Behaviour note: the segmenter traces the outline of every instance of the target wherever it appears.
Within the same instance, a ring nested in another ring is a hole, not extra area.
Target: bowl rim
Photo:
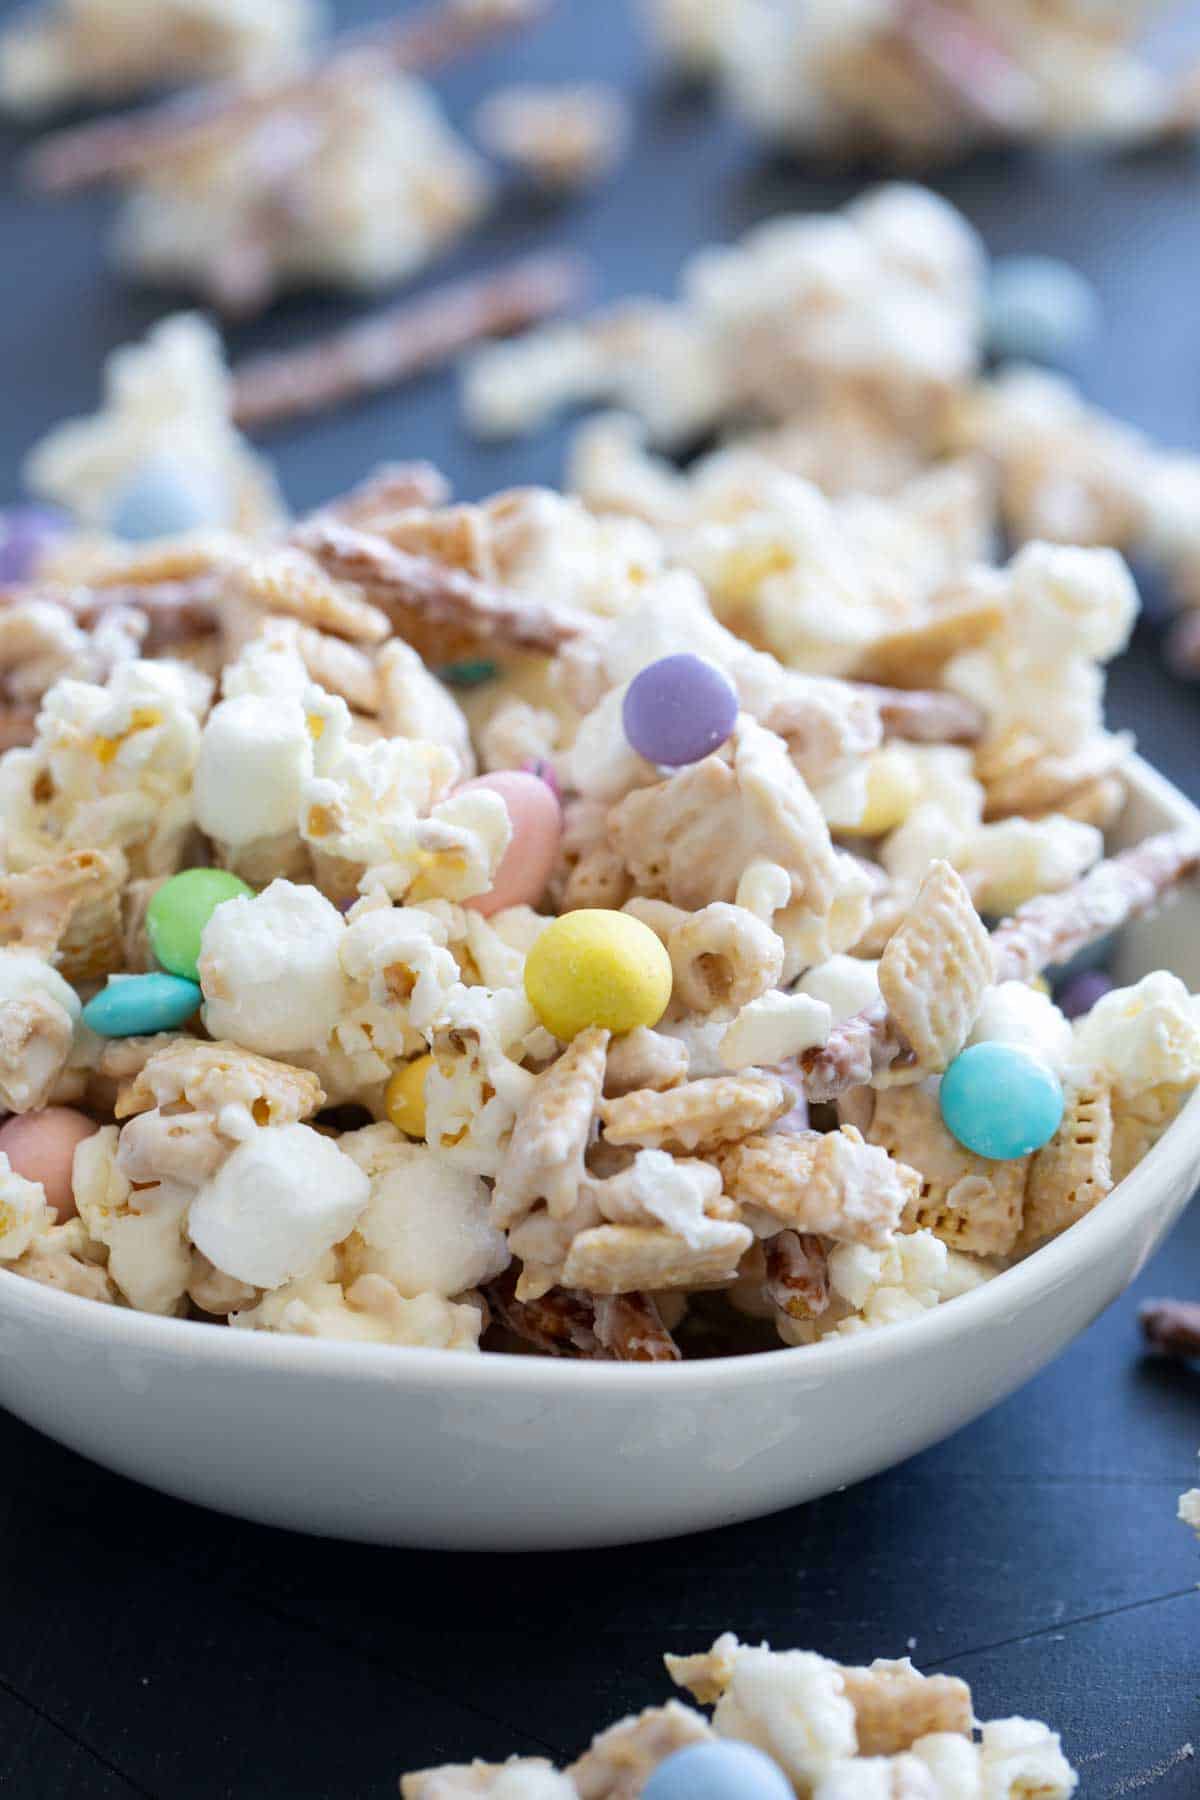
[[[787,1380],[803,1388],[822,1384],[842,1370],[865,1371],[905,1351],[930,1353],[968,1332],[996,1325],[1069,1281],[1077,1266],[1101,1261],[1125,1236],[1154,1217],[1167,1190],[1200,1174],[1200,1086],[1138,1166],[1083,1219],[1000,1275],[909,1320],[799,1346],[673,1363],[622,1363],[515,1354],[481,1354],[239,1330],[103,1304],[26,1280],[0,1265],[0,1324],[36,1320],[108,1353],[143,1352],[204,1364],[397,1389],[507,1390],[527,1394],[577,1390],[588,1393],[677,1395]],[[1200,810],[1164,777],[1135,755],[1126,768],[1131,796],[1150,802],[1176,824],[1200,827]]]

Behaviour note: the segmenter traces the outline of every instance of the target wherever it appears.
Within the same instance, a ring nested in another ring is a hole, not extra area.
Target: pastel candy
[[[46,508],[29,505],[20,505],[0,510],[0,585],[24,582],[32,577],[42,554],[64,535],[68,527],[66,516]]]
[[[1061,1010],[1068,1019],[1080,1018],[1090,1012],[1097,1002],[1113,989],[1114,983],[1106,973],[1100,970],[1083,970],[1064,982],[1057,996],[1057,1002]]]
[[[513,833],[489,892],[470,898],[463,904],[485,916],[519,904],[534,905],[541,899],[557,857],[562,831],[562,813],[551,787],[537,776],[523,771],[503,770],[462,783],[457,792],[484,789],[498,794],[506,805]]]
[[[55,1208],[59,1224],[76,1215],[72,1181],[72,1167],[76,1145],[100,1129],[95,1121],[71,1107],[51,1106],[38,1111],[12,1117],[0,1129],[0,1151],[7,1155],[12,1170],[25,1178],[42,1184],[48,1203]]]
[[[986,303],[986,335],[989,350],[996,356],[1053,363],[1067,357],[1095,331],[1101,308],[1093,285],[1072,266],[1054,257],[1032,255],[1000,258],[993,267]]]
[[[731,1739],[692,1744],[661,1761],[641,1788],[642,1800],[794,1800],[794,1788],[774,1761],[754,1747]]]
[[[85,1005],[82,1014],[83,1022],[98,1035],[109,1037],[145,1035],[179,1028],[195,1014],[201,1004],[202,992],[197,983],[169,973],[152,973],[110,977],[108,984]]]
[[[629,685],[624,698],[622,716],[626,739],[637,753],[653,763],[675,768],[698,761],[715,751],[731,735],[738,716],[738,699],[734,688],[722,671],[698,656],[685,652],[664,657],[642,669]]]
[[[221,483],[209,471],[166,457],[156,457],[144,463],[118,492],[111,509],[109,525],[116,536],[129,542],[141,542],[229,523],[228,497],[221,493]]]
[[[198,964],[203,932],[212,915],[224,901],[240,896],[253,897],[254,890],[237,876],[221,869],[195,868],[175,874],[155,892],[147,908],[146,925],[151,947],[156,958],[170,973],[195,981],[199,979]]]
[[[943,1122],[956,1140],[971,1152],[992,1160],[1015,1160],[1041,1148],[1054,1136],[1062,1117],[1064,1105],[1062,1086],[1057,1075],[1040,1059],[1018,1045],[987,1040],[967,1048],[952,1061],[941,1080],[940,1103]]]
[[[602,1026],[617,1035],[658,1022],[670,1001],[673,969],[667,951],[651,929],[628,914],[602,909],[582,909],[560,916],[542,931],[526,957],[525,993],[543,1025],[557,1038],[567,1042],[589,1026]]]

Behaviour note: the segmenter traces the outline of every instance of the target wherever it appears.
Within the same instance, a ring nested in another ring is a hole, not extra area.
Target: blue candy
[[[195,1014],[203,999],[199,984],[185,978],[165,973],[152,973],[111,977],[107,985],[86,1004],[82,1013],[84,1023],[99,1035],[107,1037],[141,1036],[179,1028]]]
[[[141,542],[228,523],[228,506],[216,480],[206,471],[163,456],[145,462],[115,497],[110,516],[111,529],[121,540]]]
[[[1070,265],[1051,257],[1019,256],[1000,259],[994,266],[986,302],[986,332],[988,348],[995,356],[1054,363],[1067,357],[1094,333],[1099,319],[1099,300],[1090,282]]]
[[[1064,1104],[1062,1086],[1056,1074],[1037,1057],[1017,1045],[988,1041],[969,1047],[951,1062],[942,1079],[940,1093],[941,1116],[949,1132],[967,1149],[985,1158],[1001,1161],[1017,1159],[1041,1148],[1052,1138],[1062,1118]]]
[[[732,1740],[696,1743],[668,1756],[654,1771],[641,1789],[642,1800],[794,1800],[794,1788],[772,1760],[754,1747]]]

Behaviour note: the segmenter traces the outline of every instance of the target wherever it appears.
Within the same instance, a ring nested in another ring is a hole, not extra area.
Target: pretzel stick
[[[984,722],[982,713],[973,703],[954,694],[937,690],[904,690],[866,684],[851,683],[876,699],[886,736],[921,743],[964,743],[976,741],[982,734]]]
[[[964,111],[987,126],[1007,135],[1019,131],[1029,123],[1034,84],[1001,44],[975,22],[938,0],[906,0],[896,23],[909,48],[950,93]]]
[[[1061,892],[1039,896],[1027,902],[992,932],[996,982],[1031,979],[1049,965],[1063,962],[1132,919],[1150,910],[1168,891],[1200,866],[1200,835],[1190,829],[1161,834],[1095,866],[1088,875]]]
[[[765,1292],[771,1303],[790,1316],[803,1319],[819,1316],[828,1309],[830,1302],[827,1253],[821,1239],[814,1235],[786,1230],[767,1240],[764,1246],[766,1265]]]
[[[477,341],[522,330],[580,300],[588,285],[587,264],[570,256],[532,257],[493,273],[440,287],[414,301],[402,303],[296,350],[254,357],[234,370],[233,415],[239,425],[250,428],[332,407],[361,395],[392,387],[442,363]]]
[[[317,518],[301,524],[292,535],[292,542],[312,556],[332,577],[358,585],[370,602],[390,614],[401,629],[405,615],[422,625],[451,626],[468,631],[477,638],[553,653],[564,644],[593,629],[589,617],[494,586],[461,569],[397,549],[385,539],[332,520]]]
[[[554,1289],[537,1300],[522,1302],[515,1298],[516,1275],[511,1268],[485,1289],[485,1297],[498,1318],[511,1332],[550,1355],[579,1356],[591,1360],[654,1361],[680,1360],[680,1352],[663,1324],[651,1296],[638,1293],[598,1298],[578,1290]]]
[[[1059,893],[1041,895],[1028,902],[991,934],[995,982],[1031,979],[1049,965],[1062,962],[1152,908],[1172,887],[1200,867],[1200,836],[1189,830],[1158,835],[1096,865],[1084,878]],[[883,1002],[878,1002],[834,1027],[825,1045],[805,1052],[800,1060],[808,1099],[824,1101],[871,1080],[872,1076],[905,1063],[912,1053]]]
[[[456,0],[436,0],[416,14],[365,32],[346,34],[291,74],[253,85],[236,82],[214,83],[167,102],[47,136],[26,160],[27,177],[42,191],[64,193],[103,181],[128,179],[151,171],[160,161],[193,152],[211,136],[249,127],[272,111],[319,101],[326,89],[362,70],[372,75],[387,67],[396,72],[434,69],[501,33],[534,21],[543,0],[494,0],[494,4],[469,7]]]
[[[1169,1300],[1144,1303],[1139,1314],[1143,1334],[1148,1346],[1166,1355],[1187,1358],[1200,1356],[1200,1304]]]

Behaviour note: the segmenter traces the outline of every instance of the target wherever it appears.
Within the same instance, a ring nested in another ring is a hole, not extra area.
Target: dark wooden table
[[[400,1770],[447,1758],[543,1751],[565,1759],[604,1721],[665,1695],[659,1651],[700,1648],[724,1628],[853,1660],[912,1652],[921,1667],[954,1669],[971,1680],[983,1716],[1023,1711],[1060,1727],[1089,1800],[1183,1800],[1200,1792],[1200,1762],[1183,1754],[1200,1736],[1200,1550],[1174,1518],[1177,1493],[1194,1481],[1200,1430],[1200,1374],[1141,1360],[1134,1319],[1139,1298],[1200,1289],[1200,1217],[1193,1213],[1134,1290],[1038,1381],[950,1442],[850,1492],[755,1524],[657,1546],[547,1558],[418,1554],[302,1540],[198,1512],[98,1471],[9,1419],[0,1417],[0,1793],[15,1800],[95,1800],[132,1794],[208,1800],[388,1795]],[[701,104],[661,89],[639,51],[625,0],[561,0],[559,16],[533,39],[443,83],[456,117],[501,75],[602,76],[622,81],[637,102],[636,152],[616,184],[565,210],[512,197],[448,267],[467,270],[534,243],[576,243],[603,259],[602,290],[667,292],[683,255],[777,210],[838,204],[857,183],[768,162]],[[1084,267],[1104,293],[1107,330],[1079,371],[1090,393],[1173,443],[1200,444],[1197,156],[1184,151],[1117,162],[991,156],[949,173],[938,184],[976,220],[992,247],[1056,250]],[[0,146],[7,175],[0,199],[0,493],[16,491],[21,452],[51,421],[93,407],[101,357],[165,310],[161,297],[131,292],[104,268],[105,198],[39,205],[15,191],[12,136]],[[562,434],[514,447],[472,448],[453,419],[450,380],[434,380],[270,440],[293,503],[310,504],[386,456],[432,455],[469,496],[518,480],[552,480],[561,466]],[[1200,698],[1164,675],[1147,625],[1111,682],[1114,719],[1137,729],[1144,751],[1194,794]],[[237,350],[281,342],[350,310],[336,301],[296,300],[233,339]],[[342,18],[370,17],[381,5],[343,2]]]

